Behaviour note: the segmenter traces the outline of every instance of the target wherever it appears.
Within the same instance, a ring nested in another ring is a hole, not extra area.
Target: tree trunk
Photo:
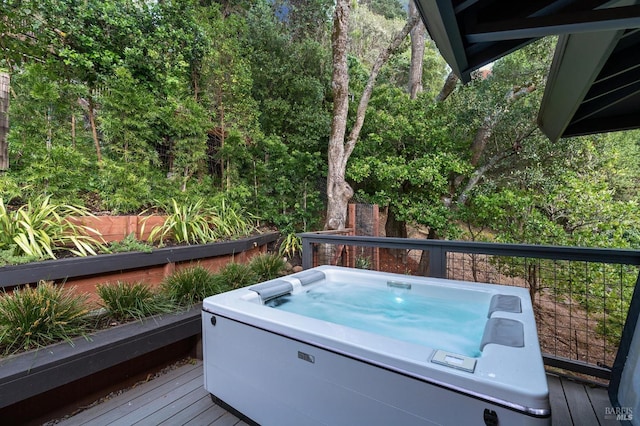
[[[5,171],[9,169],[8,144],[9,121],[8,112],[10,96],[10,76],[6,73],[0,73],[0,171]]]
[[[485,164],[476,168],[470,177],[465,187],[458,197],[457,201],[457,205],[464,205],[468,199],[471,192],[480,181],[483,176],[491,169],[504,160],[519,153],[523,141],[534,133],[537,127],[534,127],[526,133],[517,139],[512,145],[510,149],[496,154],[490,158]]]
[[[344,138],[345,140],[349,98],[349,80],[347,59],[348,47],[348,30],[350,11],[350,5],[348,0],[338,0],[334,14],[332,37],[333,69],[332,78],[333,100],[333,117],[329,142],[328,159],[327,196],[328,196],[327,215],[324,229],[344,229],[345,225],[348,202],[354,192],[344,178],[346,169],[342,164],[346,164]]]
[[[430,272],[430,254],[428,250],[423,250],[421,256],[417,273],[417,275],[424,276],[429,276]],[[427,238],[428,239],[438,239],[437,232],[433,228],[429,228],[429,232]]]
[[[508,111],[509,106],[520,98],[527,95],[535,90],[535,86],[531,85],[514,90],[510,90],[505,97],[505,104],[501,106],[485,117],[470,146],[471,154],[470,164],[477,168],[470,178],[465,189],[460,195],[458,199],[458,203],[465,203],[471,190],[485,173],[501,160],[511,155],[519,150],[519,144],[534,131],[533,130],[528,133],[514,142],[511,150],[497,154],[481,165],[480,161],[485,152],[486,147],[488,142],[491,137],[496,126],[500,121],[504,113]],[[455,192],[462,184],[464,180],[464,176],[460,175],[453,178],[453,188]]]
[[[436,98],[436,102],[441,102],[447,99],[454,90],[456,86],[459,79],[456,74],[452,71],[448,75],[442,88],[440,92]]]
[[[367,106],[378,74],[392,53],[396,51],[418,20],[418,17],[410,18],[402,30],[396,35],[387,49],[381,52],[373,66],[359,103],[353,128],[345,143],[349,98],[349,80],[347,60],[348,46],[348,29],[350,10],[349,0],[337,0],[334,14],[332,38],[333,66],[332,82],[334,106],[328,153],[327,195],[328,199],[327,213],[324,230],[339,230],[345,227],[348,202],[353,195],[353,190],[345,179],[346,168],[348,160],[354,148],[364,121]]]
[[[411,62],[409,72],[409,91],[411,99],[415,99],[419,93],[423,91],[422,79],[423,71],[423,62],[425,46],[425,37],[426,29],[419,16],[419,13],[415,5],[414,1],[409,1],[409,18],[417,17],[417,23],[410,32],[411,44]]]
[[[385,227],[385,235],[389,237],[408,238],[407,226],[405,221],[397,220],[396,216],[393,209],[389,207]],[[406,263],[407,257],[407,249],[388,249],[389,254],[402,263]]]
[[[100,164],[102,160],[100,144],[99,142],[95,120],[95,107],[93,99],[89,98],[88,109],[88,113],[92,134],[93,139],[96,151],[98,164],[99,162]]]
[[[72,147],[75,148],[76,146],[76,121],[75,114],[76,113],[72,112],[71,117],[71,131]]]

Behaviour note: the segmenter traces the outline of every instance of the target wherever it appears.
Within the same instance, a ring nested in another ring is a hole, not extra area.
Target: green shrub
[[[138,251],[148,253],[152,252],[153,247],[147,243],[137,240],[134,233],[131,233],[122,240],[120,241],[114,241],[109,244],[106,251],[110,253],[116,253]]]
[[[12,245],[7,248],[3,250],[0,250],[0,266],[14,265],[23,264],[39,260],[38,256],[16,255],[17,250],[15,245]]]
[[[165,240],[171,240],[178,243],[195,244],[203,244],[215,241],[217,236],[211,225],[214,214],[211,209],[204,206],[202,199],[191,204],[179,205],[175,199],[172,199],[169,207],[162,208],[167,212],[167,217],[162,226],[157,227],[152,230],[149,237],[149,241],[156,241],[162,246]]]
[[[173,198],[168,206],[159,207],[168,214],[162,226],[156,227],[150,233],[149,240],[163,245],[166,239],[177,243],[196,244],[204,244],[223,239],[230,239],[250,235],[255,229],[253,222],[238,208],[233,206],[224,200],[218,201],[218,207],[209,207],[200,199],[194,203],[180,204]]]
[[[221,291],[226,291],[246,286],[260,282],[258,277],[253,269],[249,265],[232,262],[227,264],[215,275],[215,279],[220,290]]]
[[[369,257],[365,256],[357,256],[355,260],[355,266],[357,269],[361,269],[370,270],[371,268],[371,260]]]
[[[270,280],[282,275],[282,271],[285,269],[285,260],[278,254],[262,254],[252,258],[249,264],[250,268],[254,271],[257,281],[260,282]]]
[[[150,206],[153,202],[154,195],[153,190],[154,184],[163,182],[159,172],[152,169],[148,162],[139,161],[121,163],[108,158],[104,158],[101,166],[96,172],[88,177],[91,189],[96,192],[100,201],[100,207],[117,214],[134,213]]]
[[[121,321],[139,320],[145,317],[157,314],[169,312],[175,309],[175,306],[168,300],[152,290],[150,286],[144,283],[139,282],[135,283],[128,283],[119,281],[114,284],[110,283],[102,284],[96,287],[97,293],[101,299],[100,305],[105,309],[108,316],[114,320]]]
[[[78,256],[96,255],[95,247],[102,246],[98,241],[86,234],[90,228],[72,223],[66,217],[71,215],[80,216],[90,215],[86,209],[70,205],[51,203],[50,197],[41,197],[13,211],[9,210],[0,198],[0,250],[6,250],[15,245],[14,256],[32,256],[40,259],[47,258],[56,259],[55,251],[68,251]]]
[[[201,301],[206,297],[218,293],[219,289],[216,281],[214,275],[202,266],[195,266],[179,270],[167,277],[163,281],[161,285],[161,292],[170,300],[177,305],[182,306],[189,306]]]
[[[294,233],[290,233],[284,238],[280,245],[279,252],[280,256],[285,256],[291,258],[295,255],[302,252],[302,242],[300,238]]]
[[[234,206],[222,197],[217,207],[213,209],[214,214],[211,217],[213,229],[217,237],[223,239],[235,238],[250,235],[256,229],[251,219],[239,208]]]
[[[66,341],[70,342],[72,338],[83,334],[88,330],[87,309],[85,303],[86,297],[75,294],[69,289],[41,281],[37,287],[25,287],[3,295],[0,299],[0,346],[4,354],[8,354],[23,350],[27,350],[44,346],[61,341]]]

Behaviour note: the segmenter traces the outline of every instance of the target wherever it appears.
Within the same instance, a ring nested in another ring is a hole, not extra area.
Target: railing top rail
[[[374,246],[388,248],[428,250],[432,248],[446,251],[507,256],[540,258],[555,260],[566,260],[635,265],[640,265],[640,250],[578,247],[522,244],[517,244],[421,239],[386,237],[352,236],[331,235],[309,232],[298,234],[304,243],[345,244],[359,246]]]

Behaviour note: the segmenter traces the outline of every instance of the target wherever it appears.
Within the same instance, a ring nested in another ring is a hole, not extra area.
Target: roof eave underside
[[[633,106],[638,104],[636,87],[640,79],[629,82],[638,72],[639,54],[633,54],[631,60],[636,64],[630,66],[623,83],[612,77],[600,78],[600,72],[609,66],[609,58],[619,57],[624,50],[617,45],[623,39],[635,41],[634,31],[629,29],[640,28],[640,0],[532,0],[525,3],[508,0],[415,0],[430,35],[447,62],[464,83],[470,81],[473,71],[544,36],[562,34],[551,70],[539,119],[544,132],[553,140],[566,135],[609,131],[609,127],[620,129],[640,127],[640,118],[634,116]],[[619,88],[615,90],[609,89],[606,96],[601,93],[586,104],[581,105],[597,82],[601,92],[609,83]],[[596,105],[611,99],[616,108],[607,109],[613,116],[609,117],[604,112],[607,108],[600,104],[597,114],[591,110]],[[588,115],[588,119],[572,120],[582,110]],[[634,47],[640,51],[638,42]]]
[[[538,123],[542,131],[553,141],[564,137],[632,129],[640,127],[640,56],[640,29],[583,34],[576,34],[561,37],[549,75],[538,118]]]

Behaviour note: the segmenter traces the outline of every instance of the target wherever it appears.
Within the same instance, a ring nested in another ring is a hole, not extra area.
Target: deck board
[[[194,425],[199,424],[203,424],[204,420],[197,420],[193,423],[193,419],[196,419],[200,415],[212,407],[212,402],[210,397],[206,391],[202,389],[203,394],[201,394],[200,398],[185,408],[176,413],[172,416],[157,423],[159,425],[170,426],[174,424],[189,424]],[[225,412],[222,408],[218,407],[221,415]],[[202,419],[211,419],[207,416]]]
[[[188,364],[148,382],[133,388],[90,409],[84,411],[72,417],[66,422],[59,423],[63,425],[89,425],[94,426],[107,425],[121,418],[140,407],[151,402],[162,402],[167,403],[171,402],[163,396],[176,387],[195,379],[202,383],[202,363],[192,365]]]
[[[173,417],[179,412],[193,404],[206,394],[202,384],[202,379],[198,377],[166,394],[164,397],[172,402],[159,408],[156,401],[146,404],[119,420],[131,425],[140,425],[157,424],[169,418]]]
[[[601,389],[594,388],[590,386],[585,386],[586,391],[597,418],[601,425],[605,425],[618,424],[619,422],[609,419],[609,420],[605,418],[606,414],[606,408],[611,408],[611,403],[608,396],[608,392],[601,392]]]
[[[203,386],[202,362],[188,363],[145,383],[139,385],[58,423],[63,426],[88,424],[93,425],[138,425],[243,426],[249,426],[236,416],[214,403]],[[593,386],[585,383],[549,374],[548,379],[552,412],[552,425],[557,426],[611,426],[620,425],[617,421],[605,418],[607,409],[610,405],[606,388]]]
[[[550,395],[550,402],[552,413],[553,426],[572,426],[573,424],[561,381],[557,376],[548,376],[548,384]]]
[[[193,426],[208,425],[212,424],[226,413],[227,413],[223,408],[217,405],[213,404],[210,397],[207,397],[207,401],[209,405],[207,409],[203,411],[184,424],[184,426]],[[171,423],[167,423],[168,425],[172,425]]]
[[[585,404],[585,401],[589,401],[587,393],[583,386],[573,386],[570,382],[563,380],[562,383],[564,392],[573,422],[578,425],[598,425],[598,420],[590,404]]]

